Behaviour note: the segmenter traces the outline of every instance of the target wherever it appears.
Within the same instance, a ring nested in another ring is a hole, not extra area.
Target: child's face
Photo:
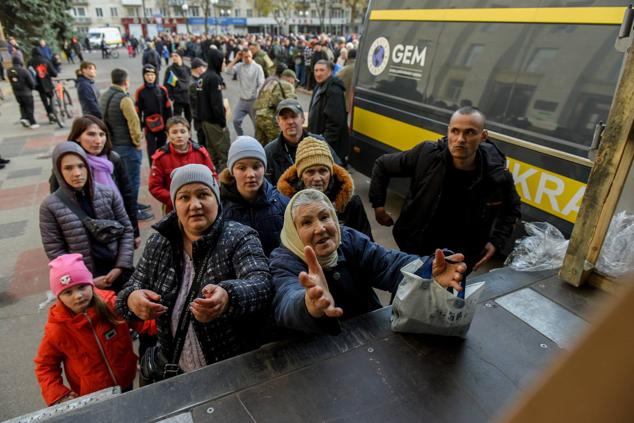
[[[147,83],[152,84],[156,81],[156,75],[155,73],[149,72],[144,75],[144,78]]]
[[[84,313],[87,309],[93,297],[93,290],[92,285],[86,284],[81,285],[75,285],[61,292],[58,297],[61,302],[73,312],[76,314]]]
[[[189,131],[187,127],[180,123],[178,123],[171,126],[168,131],[168,136],[169,142],[173,145],[176,150],[184,150],[189,146],[187,146],[189,139]]]

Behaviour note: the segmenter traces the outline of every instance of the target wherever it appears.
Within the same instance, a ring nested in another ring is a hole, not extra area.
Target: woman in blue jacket
[[[383,247],[356,230],[339,225],[335,209],[326,195],[314,189],[306,189],[297,193],[286,208],[281,239],[282,246],[273,251],[270,258],[270,265],[275,289],[274,312],[277,323],[284,327],[305,332],[324,332],[337,333],[339,329],[338,317],[350,318],[380,308],[381,304],[373,288],[394,292],[402,279],[400,268],[420,257]],[[432,278],[442,286],[461,290],[460,281],[465,270],[462,253],[445,258],[441,250],[437,251],[432,266]]]
[[[263,147],[256,139],[248,136],[240,136],[231,144],[228,155],[228,166],[220,173],[219,177],[221,184],[221,198],[223,210],[223,217],[227,220],[233,220],[251,227],[257,231],[264,251],[267,256],[280,245],[280,234],[284,221],[284,212],[289,200],[278,192],[276,188],[264,178],[267,162]]]

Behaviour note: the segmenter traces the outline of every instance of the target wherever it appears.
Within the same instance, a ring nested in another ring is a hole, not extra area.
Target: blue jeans
[[[125,164],[127,173],[133,193],[133,197],[136,203],[138,198],[138,194],[140,186],[140,170],[142,159],[142,151],[134,146],[130,146],[114,145],[113,150],[118,153]]]
[[[296,77],[299,82],[300,87],[305,85],[305,65],[302,63],[298,64],[295,64],[295,67]]]

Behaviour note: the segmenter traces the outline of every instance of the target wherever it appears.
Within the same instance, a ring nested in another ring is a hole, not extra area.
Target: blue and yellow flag
[[[174,87],[177,85],[178,81],[178,79],[175,74],[171,71],[170,72],[167,81],[167,83],[173,87]]]

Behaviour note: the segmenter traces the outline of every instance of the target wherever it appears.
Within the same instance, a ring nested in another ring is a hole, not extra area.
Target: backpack
[[[43,79],[48,75],[48,67],[45,63],[41,63],[37,65],[36,64],[35,69],[38,78]]]

